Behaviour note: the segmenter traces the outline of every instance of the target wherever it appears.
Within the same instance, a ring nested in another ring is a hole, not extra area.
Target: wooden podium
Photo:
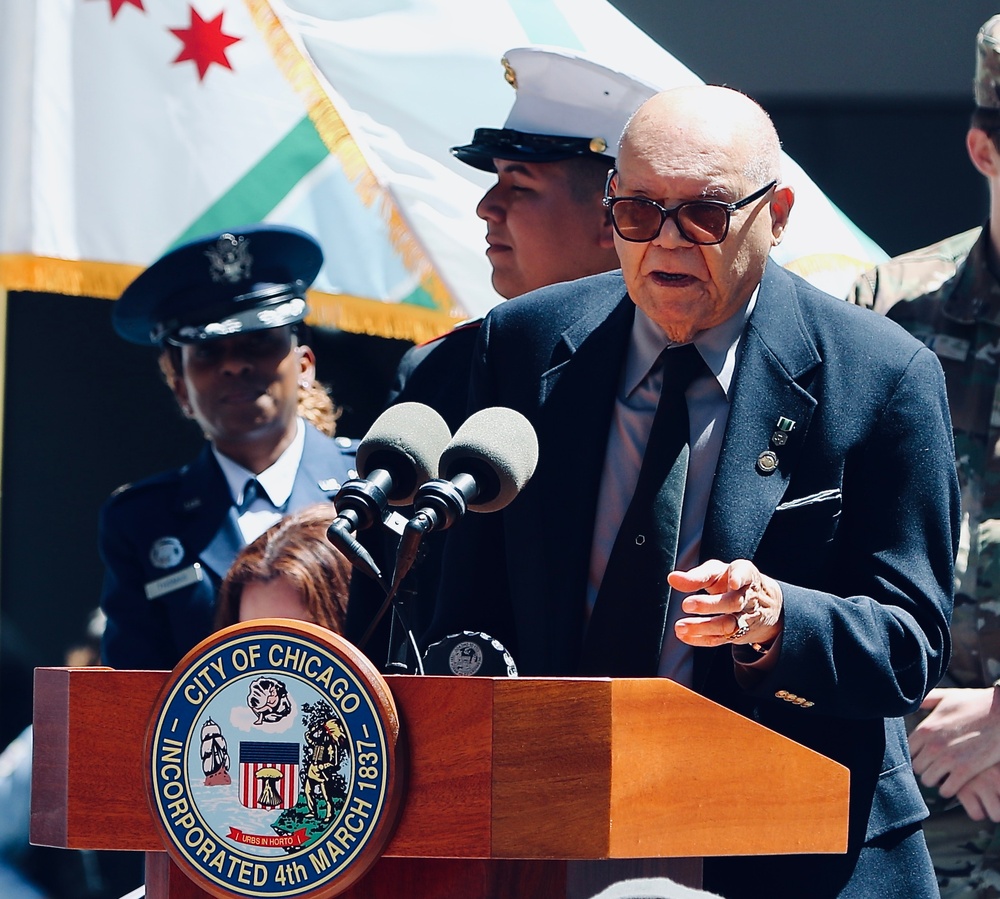
[[[369,874],[340,894],[349,899],[487,897],[590,897],[615,877],[662,873],[698,886],[701,856],[844,852],[847,841],[849,771],[841,766],[666,679],[554,679],[387,676],[400,715],[408,773],[402,815],[386,850]],[[201,899],[208,896],[164,853],[145,794],[143,746],[146,728],[168,673],[87,668],[38,668],[35,674],[31,842],[56,847],[146,851],[148,899]],[[731,779],[733,753],[739,753],[742,770],[768,770],[768,778]]]

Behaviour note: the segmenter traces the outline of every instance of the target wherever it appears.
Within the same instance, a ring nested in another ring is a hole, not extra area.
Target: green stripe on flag
[[[569,49],[583,50],[583,45],[564,16],[550,0],[509,0],[509,5],[525,31],[529,42],[559,46]]]
[[[418,285],[410,294],[400,300],[400,304],[412,305],[429,309],[438,310],[439,307],[427,290]]]
[[[328,156],[328,151],[310,119],[306,116],[265,156],[197,219],[174,241],[172,247],[205,234],[244,224],[262,221],[293,188],[301,180]]]
[[[175,240],[169,249],[202,235],[245,224],[263,221],[266,217],[302,179],[328,156],[329,152],[309,117],[305,117],[264,157],[196,220]],[[412,292],[398,302],[435,310],[439,306],[426,289],[418,285]]]

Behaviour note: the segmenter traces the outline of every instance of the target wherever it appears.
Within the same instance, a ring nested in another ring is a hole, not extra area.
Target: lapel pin
[[[330,492],[339,490],[340,486],[340,482],[335,478],[331,478],[327,479],[321,480],[318,483],[320,490],[324,492]]]
[[[790,434],[794,428],[796,423],[795,421],[782,416],[778,420],[774,431],[771,436],[771,442],[773,446],[779,447],[784,446],[787,442]]]
[[[775,471],[778,465],[778,459],[777,454],[770,450],[766,450],[759,455],[756,464],[757,469],[761,474],[768,475]]]

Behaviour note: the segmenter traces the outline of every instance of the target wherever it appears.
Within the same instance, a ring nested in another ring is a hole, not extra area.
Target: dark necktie
[[[693,343],[661,353],[663,375],[661,392],[632,500],[627,509],[614,544],[587,629],[581,662],[581,674],[636,677],[654,676],[658,669],[670,592],[665,576],[674,568],[689,455],[689,424],[684,392],[693,379],[706,368]]]
[[[269,497],[263,487],[256,478],[251,478],[247,482],[244,488],[242,501],[237,506],[237,514],[241,515],[245,513],[256,499],[261,498],[270,503]]]

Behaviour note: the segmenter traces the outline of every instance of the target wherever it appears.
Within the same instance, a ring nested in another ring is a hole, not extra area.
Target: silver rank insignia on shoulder
[[[201,565],[197,562],[188,567],[161,578],[148,582],[144,586],[144,591],[148,600],[153,600],[182,588],[192,585],[204,580],[204,573]]]

